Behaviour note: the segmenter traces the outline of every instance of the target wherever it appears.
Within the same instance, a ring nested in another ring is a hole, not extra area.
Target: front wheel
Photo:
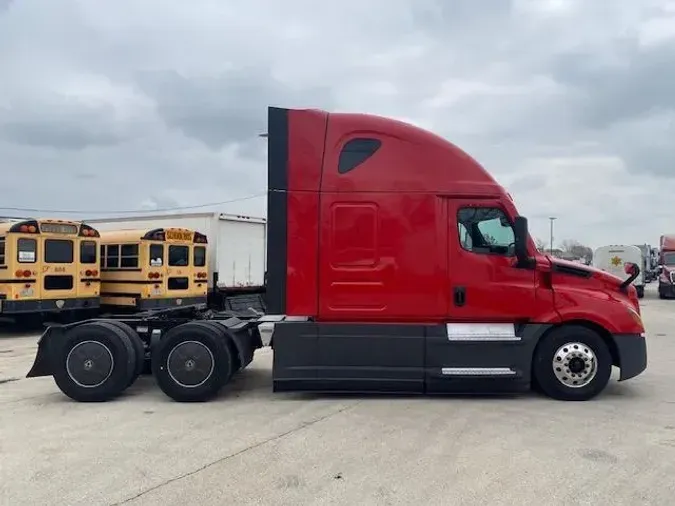
[[[636,290],[638,298],[643,298],[645,293],[645,291],[644,286],[640,286],[636,287]]]
[[[605,388],[610,378],[612,365],[612,358],[607,345],[601,336],[591,329],[581,326],[571,325],[557,328],[545,336],[536,348],[533,363],[533,380],[544,394],[557,400],[582,401],[594,398]]]

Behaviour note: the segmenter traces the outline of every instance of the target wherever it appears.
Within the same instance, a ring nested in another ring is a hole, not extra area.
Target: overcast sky
[[[0,206],[83,211],[85,216],[115,211],[198,205],[261,195],[254,198],[202,210],[265,214],[266,141],[256,135],[265,131],[267,105],[376,113],[411,121],[447,137],[479,160],[508,188],[535,235],[548,241],[548,216],[556,216],[555,240],[574,238],[589,244],[657,242],[660,233],[675,232],[675,2],[663,0],[344,0],[195,0],[188,2],[147,0],[0,0]],[[0,209],[0,214],[49,214]]]

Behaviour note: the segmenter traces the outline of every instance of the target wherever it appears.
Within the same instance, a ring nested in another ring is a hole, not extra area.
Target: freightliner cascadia
[[[104,400],[117,396],[135,380],[148,359],[161,390],[177,401],[201,401],[213,398],[232,376],[252,362],[255,350],[269,344],[274,350],[272,378],[274,391],[341,391],[409,393],[492,392],[523,391],[533,386],[550,397],[567,400],[588,400],[606,388],[613,365],[620,369],[620,380],[630,379],[646,369],[646,342],[637,294],[631,282],[639,273],[638,265],[628,264],[625,279],[587,266],[555,259],[538,251],[510,195],[477,161],[445,139],[409,124],[371,115],[270,108],[268,122],[268,212],[266,316],[251,317],[229,313],[151,312],[128,318],[94,320],[45,330],[30,376],[53,375],[61,391],[80,401]]]

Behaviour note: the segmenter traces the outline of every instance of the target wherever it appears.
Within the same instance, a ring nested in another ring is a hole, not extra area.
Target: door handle
[[[454,287],[453,291],[454,297],[454,304],[459,307],[463,306],[465,304],[466,300],[466,291],[465,287]]]

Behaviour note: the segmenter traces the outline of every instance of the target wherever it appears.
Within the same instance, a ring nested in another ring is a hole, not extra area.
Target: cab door
[[[146,291],[143,296],[152,299],[167,299],[167,263],[164,243],[160,242],[141,242],[141,251],[139,259],[143,279],[148,278],[154,280],[154,283],[148,283]]]
[[[90,298],[99,297],[100,287],[100,270],[99,247],[98,242],[92,239],[79,239],[78,256],[78,260],[79,264],[78,268],[79,274],[77,278],[77,297],[82,298]]]
[[[43,255],[43,246],[37,234],[13,236],[9,233],[7,242],[9,246],[6,250],[14,257],[10,260],[6,255],[8,266],[15,265],[15,270],[10,267],[9,272],[18,271],[25,282],[23,284],[19,283],[12,287],[14,291],[14,297],[20,300],[38,300],[42,299],[42,271],[40,260]]]
[[[448,215],[449,287],[450,293],[448,313],[450,321],[481,322],[501,322],[512,323],[529,320],[536,302],[535,269],[518,267],[515,252],[513,223],[498,201],[457,200],[451,199],[448,203]]]
[[[74,298],[77,292],[76,287],[78,273],[76,255],[76,241],[75,237],[63,235],[59,236],[47,236],[41,237],[43,256],[42,281],[42,295],[44,299],[56,300],[55,305],[58,310],[65,306],[65,300]]]
[[[535,269],[517,267],[512,223],[498,202],[448,199],[447,203],[448,279],[449,301],[446,324],[428,328],[426,338],[425,363],[425,388],[428,393],[456,392],[474,388],[496,391],[514,391],[529,388],[529,356],[522,351],[523,339],[518,333],[518,323],[527,320],[536,309]]]
[[[175,305],[183,305],[183,299],[189,297],[192,271],[191,266],[191,249],[190,245],[183,243],[169,243],[168,246],[166,273],[166,282],[167,296],[174,301]]]

